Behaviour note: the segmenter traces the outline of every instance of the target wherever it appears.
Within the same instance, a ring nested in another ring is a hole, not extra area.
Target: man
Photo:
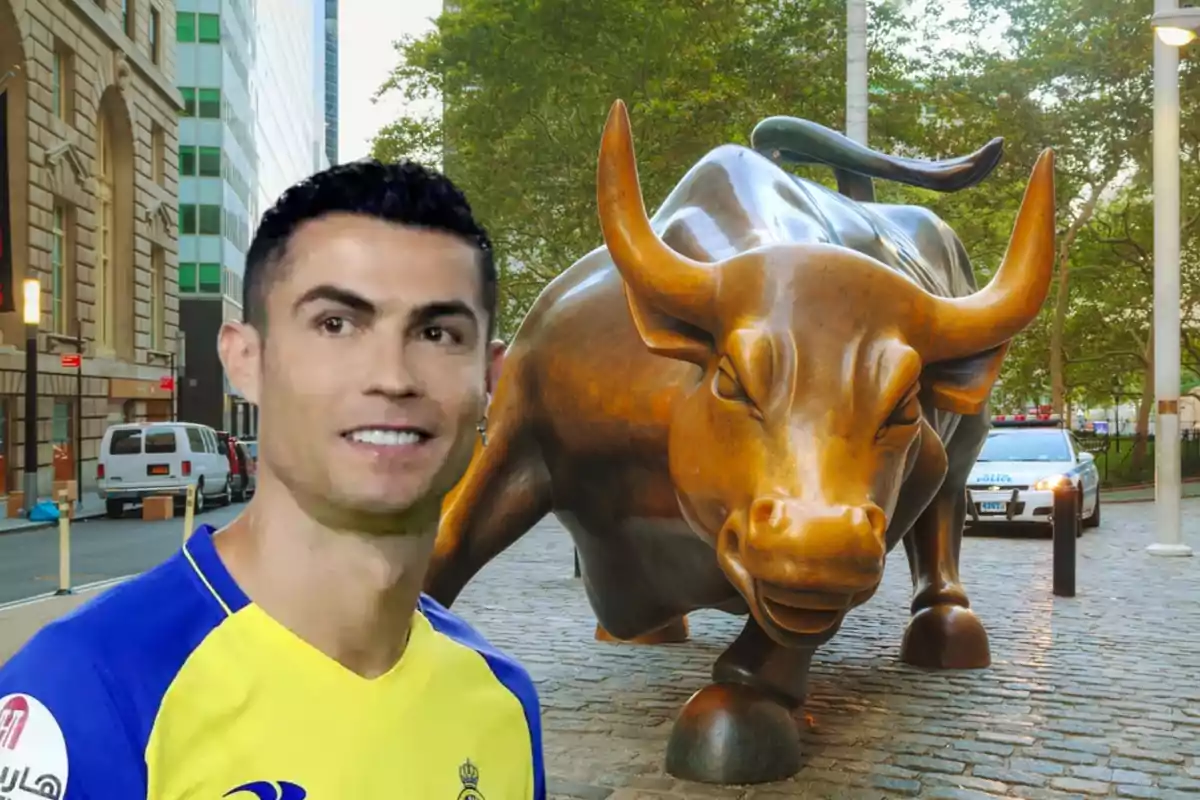
[[[239,800],[543,799],[545,792],[537,696],[526,672],[420,591],[433,547],[441,502],[468,466],[502,359],[502,345],[490,341],[498,290],[489,242],[462,195],[443,177],[419,166],[361,162],[332,168],[288,190],[262,221],[245,261],[244,323],[226,323],[218,340],[229,379],[260,409],[258,492],[243,513],[220,533],[201,526],[178,556],[45,628],[0,673],[0,770],[14,784],[65,800],[220,798]]]

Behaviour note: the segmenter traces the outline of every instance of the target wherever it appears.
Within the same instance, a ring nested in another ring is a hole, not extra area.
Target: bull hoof
[[[801,768],[801,750],[798,726],[788,709],[762,692],[741,684],[719,683],[705,687],[692,696],[681,711],[672,731],[666,753],[666,772],[679,779],[712,784],[755,784],[784,780],[796,774]]]
[[[630,639],[621,639],[612,635],[600,625],[596,626],[595,637],[596,641],[620,643],[650,645],[680,643],[688,642],[689,637],[689,628],[686,615],[677,619],[657,629]]]
[[[952,605],[938,605],[919,610],[911,619],[905,631],[901,647],[901,661],[914,666],[929,669],[978,669],[990,666],[990,653],[987,633],[979,619],[970,609]]]

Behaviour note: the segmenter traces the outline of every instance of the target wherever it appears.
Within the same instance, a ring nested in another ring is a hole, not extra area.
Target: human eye
[[[353,331],[353,324],[346,316],[331,313],[319,315],[315,321],[315,326],[323,335],[337,337],[347,335]]]
[[[422,340],[437,344],[441,344],[454,346],[463,344],[464,339],[463,335],[459,332],[448,326],[436,325],[428,325],[421,329],[420,334]]]

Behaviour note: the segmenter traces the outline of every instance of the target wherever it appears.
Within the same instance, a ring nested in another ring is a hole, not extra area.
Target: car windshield
[[[978,462],[1001,461],[1036,462],[1071,461],[1072,457],[1063,434],[1060,430],[1043,431],[1033,430],[1011,431],[1000,431],[992,430],[977,460]]]

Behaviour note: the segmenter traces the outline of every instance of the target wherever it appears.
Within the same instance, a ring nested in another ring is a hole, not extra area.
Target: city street
[[[128,512],[121,520],[95,519],[72,523],[72,585],[78,586],[127,576],[141,572],[168,558],[182,544],[184,521],[182,515],[166,521],[148,522],[140,520],[139,511]],[[0,604],[52,592],[58,588],[59,540],[58,528],[54,526],[0,534]],[[225,508],[211,508],[195,518],[195,524],[223,525],[237,514],[243,506],[234,504]]]
[[[1051,541],[1034,537],[972,536],[963,544],[962,571],[973,605],[990,633],[993,664],[989,669],[955,673],[924,672],[898,663],[897,651],[908,613],[910,585],[902,549],[892,554],[882,589],[816,657],[807,707],[796,718],[804,730],[805,766],[791,781],[759,787],[713,787],[684,784],[662,773],[664,751],[674,717],[687,698],[706,683],[714,659],[739,631],[740,620],[711,611],[692,616],[692,642],[654,647],[598,643],[581,582],[573,577],[571,541],[551,517],[481,572],[453,608],[499,646],[517,656],[535,676],[542,702],[550,796],[559,800],[859,798],[1023,798],[1030,800],[1081,798],[1200,798],[1200,558],[1158,559],[1144,552],[1153,537],[1153,504],[1131,503],[1106,506],[1103,526],[1079,539],[1077,598],[1054,598],[1051,589]],[[80,583],[128,574],[163,560],[180,544],[183,520],[149,524],[133,519],[79,524],[77,567]],[[9,599],[54,590],[55,529],[0,536],[0,580]],[[1183,508],[1186,541],[1200,546],[1200,499],[1186,499]],[[205,513],[199,520],[220,525],[238,511],[238,506]]]

